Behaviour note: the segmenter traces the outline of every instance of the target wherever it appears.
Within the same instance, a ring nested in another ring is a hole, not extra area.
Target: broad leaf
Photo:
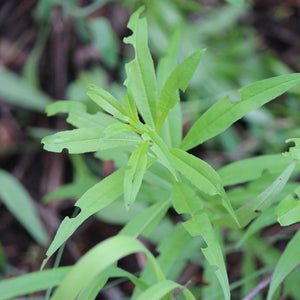
[[[241,97],[241,99],[233,104],[231,104],[228,97],[223,98],[205,112],[196,122],[189,131],[181,145],[181,149],[188,150],[200,144],[222,132],[235,122],[251,111],[256,109],[287,91],[287,90],[300,83],[300,73],[295,73],[293,74],[283,75],[256,82],[239,90]]]
[[[300,194],[300,187],[298,187],[294,192],[294,196],[290,194],[280,202],[276,209],[276,213],[278,217],[278,219],[277,219],[281,226],[288,226],[295,223],[300,222],[300,200],[299,202]]]
[[[57,286],[65,277],[71,271],[72,267],[62,267],[40,272],[31,273],[14,278],[0,281],[0,291],[1,299],[15,299],[15,297],[43,290]]]
[[[154,257],[148,249],[140,242],[132,237],[123,235],[117,235],[99,244],[86,253],[74,266],[67,276],[64,279],[56,290],[51,300],[70,299],[75,299],[82,289],[92,281],[99,273],[103,271],[112,264],[116,262],[123,257],[136,252],[143,252],[146,256],[154,274],[159,281],[164,280],[164,276]]]
[[[113,97],[110,93],[103,89],[95,85],[89,85],[87,93],[90,98],[104,110],[112,115],[117,118],[125,122],[128,122],[129,120],[124,109],[118,100]]]
[[[75,206],[81,208],[80,214],[73,218],[66,217],[62,222],[56,233],[55,237],[50,246],[46,254],[47,258],[44,259],[42,267],[46,264],[48,260],[58,249],[75,231],[85,220],[103,208],[107,206],[119,197],[123,192],[123,182],[125,171],[125,167],[120,169],[104,179],[86,192],[75,204]]]
[[[45,228],[39,217],[38,213],[35,208],[34,203],[30,196],[23,186],[11,175],[4,170],[0,170],[0,198],[6,206],[10,211],[18,220],[38,243],[44,246],[48,244],[49,237]]]
[[[63,131],[47,137],[43,138],[42,141],[45,150],[55,152],[60,152],[64,149],[67,149],[69,153],[77,154],[78,153],[94,152],[98,150],[102,150],[107,149],[114,148],[122,146],[133,145],[139,144],[141,141],[140,137],[135,133],[131,131],[121,132],[121,133],[111,137],[106,137],[103,128],[81,128],[68,131]]]
[[[130,207],[135,200],[142,183],[143,177],[145,173],[147,164],[148,144],[150,142],[146,141],[138,148],[133,152],[129,159],[128,163],[129,169],[125,172],[124,183],[124,199],[126,207]]]
[[[208,247],[201,249],[204,255],[211,266],[215,267],[215,272],[223,291],[224,299],[229,300],[230,298],[230,292],[228,279],[224,260],[220,245],[218,241],[215,236],[214,231],[207,214],[203,213],[195,216],[190,220],[182,224],[186,229],[192,236],[196,236],[201,235],[205,241]]]
[[[185,91],[197,67],[204,52],[203,50],[198,50],[179,64],[174,70],[169,77],[166,82],[161,91],[157,105],[157,117],[156,130],[159,131],[163,124],[170,110],[174,108],[175,105],[180,99],[177,92],[178,89]]]
[[[297,232],[288,244],[285,250],[281,256],[275,269],[272,278],[270,285],[269,292],[268,290],[267,300],[269,300],[273,299],[273,296],[276,291],[276,290],[288,275],[296,266],[300,264],[300,230],[297,231]]]
[[[127,78],[125,84],[128,89],[128,94],[131,95],[135,102],[139,111],[145,122],[147,124],[154,130],[156,119],[156,107],[157,91],[155,74],[153,62],[148,46],[148,40],[147,23],[145,18],[140,18],[140,15],[144,8],[142,8],[133,13],[128,24],[128,28],[132,30],[133,34],[129,37],[124,39],[124,43],[132,44],[135,50],[135,59],[126,65]]]

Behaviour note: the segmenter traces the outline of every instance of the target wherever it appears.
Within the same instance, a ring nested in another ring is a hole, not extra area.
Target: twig
[[[268,286],[272,278],[272,274],[267,277],[254,288],[250,293],[245,296],[242,300],[250,300],[254,298],[257,294],[267,286]]]

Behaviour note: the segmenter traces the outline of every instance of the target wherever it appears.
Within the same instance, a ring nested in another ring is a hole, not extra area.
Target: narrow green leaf
[[[137,238],[140,234],[141,235],[148,237],[153,230],[164,216],[169,208],[171,203],[171,199],[167,197],[167,199],[154,204],[146,209],[132,220],[128,223],[125,226],[120,232],[120,234],[133,236]]]
[[[236,222],[238,224],[234,211],[228,198],[225,192],[220,178],[214,169],[208,164],[202,160],[180,149],[172,148],[170,150],[174,163],[176,169],[181,173],[189,180],[200,190],[210,195],[219,195],[222,199],[222,204],[227,210],[231,216]]]
[[[128,94],[132,96],[136,104],[138,109],[146,124],[147,124],[154,130],[156,119],[156,108],[157,90],[155,73],[153,61],[148,46],[148,38],[147,23],[145,18],[140,18],[140,15],[144,9],[143,7],[132,14],[127,27],[132,30],[133,34],[129,37],[124,39],[124,43],[132,44],[135,50],[135,59],[126,65],[127,78],[125,84],[128,89]]]
[[[187,300],[196,300],[196,299],[190,291],[185,287],[173,281],[169,280],[164,280],[166,281],[159,282],[153,285],[140,295],[138,296],[137,300],[148,300],[150,299],[155,300],[159,300],[163,298],[164,296],[173,290],[177,288],[182,289],[182,292]]]
[[[67,122],[72,125],[78,128],[90,128],[97,127],[104,128],[114,123],[119,122],[111,116],[107,114],[102,112],[98,112],[95,114],[90,114],[86,112],[86,105],[81,102],[67,100],[69,101],[57,101],[47,106],[46,111],[48,116],[52,116],[59,113],[68,113]]]
[[[172,197],[173,205],[177,213],[181,214],[186,213],[187,213],[193,216],[193,215],[198,213],[198,212],[204,208],[204,207],[196,193],[195,190],[188,185],[182,182],[175,182],[173,186]]]
[[[272,278],[270,285],[269,292],[268,290],[267,300],[271,300],[278,287],[292,270],[300,263],[300,230],[297,231],[297,232],[288,244],[285,250],[281,256],[275,269]]]
[[[242,6],[246,3],[245,2],[244,0],[225,0],[228,2],[233,4],[237,6]]]
[[[156,260],[149,250],[140,242],[132,237],[121,235],[117,235],[117,236],[110,238],[99,244],[86,253],[74,266],[58,287],[53,295],[52,300],[69,299],[75,299],[82,289],[92,281],[99,273],[103,271],[112,264],[127,255],[137,252],[143,252],[146,256],[154,274],[156,275],[157,280],[161,281],[165,279],[163,274]]]
[[[174,108],[175,104],[180,100],[177,90],[180,89],[183,91],[186,89],[197,67],[204,52],[204,50],[198,50],[190,56],[184,60],[176,67],[167,80],[161,91],[157,105],[157,113],[158,111],[156,126],[156,130],[159,131],[163,124],[170,110]]]
[[[65,278],[67,274],[71,271],[72,267],[62,267],[40,272],[31,273],[14,278],[0,281],[0,299],[13,299],[18,296],[23,296],[23,295],[43,290],[56,286]]]
[[[291,138],[286,141],[288,144],[288,142],[292,142],[296,145],[292,147],[290,147],[288,152],[282,154],[284,155],[291,158],[296,160],[300,160],[300,138]]]
[[[123,104],[127,115],[129,116],[129,120],[130,124],[134,124],[138,122],[139,122],[139,118],[137,110],[133,97],[130,93],[129,90],[127,94],[128,95],[123,96],[122,99]]]
[[[169,150],[167,146],[162,139],[156,132],[152,130],[146,125],[146,134],[144,134],[144,138],[146,139],[150,138],[153,142],[153,145],[151,146],[151,150],[155,153],[158,158],[171,173],[174,177],[177,181],[178,180],[178,176],[176,170],[175,170],[173,161]]]
[[[279,173],[291,163],[292,159],[285,157],[280,154],[273,155],[264,155],[256,157],[240,160],[227,165],[217,170],[217,172],[221,178],[224,186],[232,185],[242,183],[253,180],[258,178],[262,175],[264,171],[268,171],[270,173]]]
[[[103,89],[95,85],[89,85],[88,88],[87,95],[97,104],[104,110],[106,111],[115,117],[125,122],[128,122],[129,120],[128,116],[126,116],[126,113],[120,102],[111,95],[110,93]]]
[[[12,72],[0,66],[0,76],[1,80],[0,85],[0,95],[2,99],[6,101],[15,105],[36,111],[40,112],[44,112],[47,105],[51,103],[52,99],[47,95],[43,93],[25,80]]]
[[[241,99],[233,104],[231,104],[228,97],[223,98],[205,112],[196,122],[189,131],[181,145],[181,149],[188,150],[200,144],[222,132],[235,122],[251,111],[256,109],[287,91],[287,90],[300,83],[300,73],[295,73],[293,74],[283,75],[256,82],[239,90],[241,97]]]
[[[44,144],[44,149],[48,151],[56,152],[60,152],[64,149],[67,149],[69,153],[77,154],[78,153],[94,152],[98,150],[102,150],[107,149],[114,148],[122,146],[139,144],[141,142],[141,138],[134,132],[130,131],[122,132],[121,133],[111,137],[106,137],[103,128],[81,128],[68,131],[59,132],[53,135],[48,136],[42,139],[42,143]]]
[[[157,83],[158,91],[161,92],[163,86],[170,75],[176,66],[177,64],[177,54],[179,46],[180,38],[180,31],[178,26],[174,31],[168,43],[168,45],[166,49],[166,55],[159,59],[159,60],[156,71],[157,71]]]
[[[186,229],[192,236],[196,236],[201,235],[207,244],[207,248],[203,248],[202,251],[207,260],[211,266],[215,267],[215,272],[223,291],[224,299],[229,300],[230,298],[230,291],[228,279],[224,260],[220,245],[218,241],[215,237],[213,228],[211,224],[208,216],[204,213],[200,214],[201,215],[196,215],[190,220],[182,224]]]
[[[128,163],[129,169],[125,172],[124,183],[124,199],[126,207],[131,206],[134,202],[141,186],[144,174],[145,174],[147,164],[148,144],[150,142],[146,141],[138,148],[133,152],[129,159]]]
[[[47,258],[43,262],[42,269],[49,259],[58,249],[75,231],[85,220],[103,208],[107,206],[119,197],[123,192],[123,183],[125,171],[125,167],[120,169],[104,179],[86,192],[75,204],[75,206],[81,208],[80,214],[73,218],[66,217],[62,222],[56,233],[55,237],[48,249],[46,254]]]
[[[45,228],[39,217],[39,215],[30,196],[23,186],[11,175],[4,170],[0,170],[0,198],[6,206],[10,211],[26,229],[36,241],[40,244],[44,246],[49,242],[49,237]]]
[[[300,222],[300,200],[299,202],[300,194],[300,187],[298,187],[294,192],[294,196],[292,195],[288,195],[284,200],[280,202],[276,209],[276,213],[278,217],[278,219],[277,219],[281,226],[288,226],[295,223]]]

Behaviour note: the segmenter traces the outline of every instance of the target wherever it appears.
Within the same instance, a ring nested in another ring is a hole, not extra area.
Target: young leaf
[[[31,273],[14,278],[0,281],[0,291],[1,299],[15,299],[15,297],[47,289],[56,286],[65,278],[67,274],[71,271],[72,267],[62,267],[54,269]]]
[[[280,202],[276,209],[276,213],[278,217],[278,219],[277,219],[281,226],[288,226],[297,222],[300,222],[300,200],[299,202],[300,194],[300,187],[298,187],[294,192],[294,198],[293,195],[288,195],[284,200]],[[295,199],[298,198],[297,200]]]
[[[55,237],[48,249],[46,254],[47,258],[43,262],[42,269],[49,259],[58,249],[75,231],[85,220],[103,208],[107,206],[119,197],[123,192],[123,183],[125,171],[125,168],[121,168],[112,174],[101,181],[86,192],[75,204],[75,206],[81,208],[80,214],[73,218],[66,217],[62,222],[56,233]]]
[[[165,278],[156,260],[149,250],[140,242],[132,237],[121,235],[117,235],[117,236],[110,238],[94,247],[89,251],[79,260],[57,288],[51,300],[70,299],[75,299],[82,289],[92,281],[99,273],[103,271],[112,264],[123,257],[136,252],[143,252],[146,256],[154,274],[155,274],[158,281],[164,280]]]
[[[119,134],[112,137],[105,137],[105,131],[101,128],[81,128],[68,131],[59,132],[53,135],[48,136],[42,139],[42,143],[44,144],[44,149],[48,151],[56,152],[60,152],[64,149],[68,149],[68,152],[73,154],[90,152],[94,152],[98,150],[102,150],[106,149],[119,147],[125,145],[135,145],[140,143],[141,141],[140,137],[134,132],[130,131],[122,132]]]
[[[4,170],[0,170],[0,197],[3,202],[10,211],[18,220],[38,243],[44,246],[48,244],[49,237],[45,228],[39,217],[38,213],[35,208],[33,201],[30,196],[21,184],[11,175]]]
[[[124,39],[124,43],[132,44],[135,49],[135,59],[126,65],[127,78],[125,84],[128,89],[128,94],[131,95],[135,102],[139,111],[145,122],[147,124],[154,130],[156,119],[156,108],[157,90],[155,74],[153,62],[148,46],[148,40],[147,23],[145,18],[140,18],[140,15],[144,8],[140,8],[136,12],[132,14],[127,27],[132,30],[133,34],[131,36]]]
[[[137,300],[150,300],[148,299],[157,300],[163,299],[165,298],[163,297],[176,288],[183,289],[183,293],[185,297],[185,299],[190,300],[196,300],[196,299],[190,291],[185,287],[173,281],[169,280],[165,280],[157,283],[153,285],[146,290],[140,295],[137,298]]]
[[[124,199],[126,207],[131,206],[135,200],[142,183],[143,177],[146,170],[147,162],[148,146],[149,142],[147,141],[134,151],[129,159],[128,163],[129,169],[125,172],[124,183]]]
[[[166,55],[162,57],[159,61],[156,69],[157,73],[157,83],[158,91],[161,92],[161,90],[167,79],[176,66],[177,62],[177,54],[179,46],[180,39],[180,35],[179,28],[176,28],[173,33],[168,43],[168,45],[166,49]]]
[[[95,85],[89,85],[88,89],[87,94],[90,98],[104,110],[106,111],[115,117],[125,122],[129,121],[128,115],[127,117],[124,109],[118,100],[113,97],[110,93],[103,89]]]
[[[300,262],[300,230],[297,231],[297,232],[288,244],[285,250],[281,256],[276,267],[271,280],[270,286],[267,297],[267,300],[269,300],[273,299],[273,296],[277,288],[283,281],[287,276]]]
[[[174,108],[175,104],[179,101],[179,97],[177,93],[178,89],[185,91],[197,67],[204,52],[203,50],[198,50],[179,64],[174,70],[169,77],[166,82],[161,91],[157,105],[157,115],[156,130],[159,131],[163,124],[170,110]]]
[[[300,73],[295,73],[293,74],[283,75],[256,82],[239,90],[241,97],[241,99],[233,104],[231,104],[228,97],[223,98],[205,112],[196,122],[189,131],[181,145],[181,149],[188,150],[200,144],[222,132],[235,122],[251,111],[256,109],[282,94],[292,87],[298,85],[300,82]]]
[[[202,160],[180,149],[172,148],[170,150],[174,163],[176,169],[181,173],[189,180],[200,190],[210,195],[218,195],[222,198],[224,206],[232,217],[238,224],[236,217],[230,202],[224,190],[221,180],[216,172],[212,167]]]
[[[224,296],[224,299],[229,300],[230,298],[230,291],[228,279],[224,260],[220,246],[219,242],[215,237],[213,228],[211,224],[208,216],[204,213],[200,214],[201,215],[196,215],[190,220],[182,224],[186,229],[192,236],[196,236],[201,235],[207,244],[207,248],[203,248],[202,251],[210,265],[216,267],[215,272],[218,279],[222,288]]]

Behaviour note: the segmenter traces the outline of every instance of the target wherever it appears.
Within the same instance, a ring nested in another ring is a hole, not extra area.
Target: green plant
[[[147,24],[145,18],[141,18],[142,8],[131,16],[128,26],[134,33],[124,41],[135,48],[135,58],[126,67],[127,78],[125,83],[128,93],[119,101],[106,91],[94,85],[89,86],[88,95],[103,110],[94,115],[88,113],[83,103],[71,101],[59,101],[47,106],[47,114],[68,113],[67,121],[78,129],[60,132],[43,139],[44,148],[49,151],[60,152],[66,148],[70,154],[96,152],[97,157],[105,156],[116,161],[119,169],[89,189],[74,205],[81,210],[75,218],[66,217],[60,226],[47,252],[43,267],[51,257],[86,219],[123,198],[125,207],[128,211],[140,201],[144,202],[146,208],[130,220],[118,235],[99,244],[82,257],[74,266],[35,273],[0,283],[0,293],[4,299],[58,285],[51,299],[94,299],[109,278],[123,277],[132,281],[136,288],[132,297],[138,299],[172,299],[171,291],[179,287],[187,299],[204,298],[219,298],[230,299],[230,290],[235,287],[229,284],[224,256],[226,252],[221,229],[230,228],[229,240],[234,247],[243,247],[245,251],[243,275],[246,283],[240,282],[235,286],[242,286],[245,293],[253,284],[253,278],[248,277],[254,270],[252,259],[265,246],[256,233],[267,225],[275,223],[277,218],[283,226],[299,221],[297,214],[299,203],[290,195],[295,190],[299,195],[299,185],[288,181],[299,169],[299,139],[293,139],[295,144],[286,155],[268,155],[235,162],[215,171],[209,164],[187,152],[189,150],[221,133],[249,112],[263,105],[300,83],[300,74],[283,75],[254,83],[239,90],[240,99],[232,104],[227,96],[209,108],[195,123],[183,139],[179,90],[185,91],[205,51],[196,51],[176,66],[176,54],[179,40],[176,32],[171,39],[165,55],[159,62],[156,72],[148,46]],[[278,286],[300,261],[299,255],[296,250],[300,243],[298,231],[279,260],[271,283],[268,300],[274,295]],[[198,290],[196,285],[188,288],[175,282],[189,258],[201,262],[200,248],[206,260],[203,264],[205,277],[210,284]],[[116,263],[121,257],[141,251],[146,255],[149,265],[144,269],[139,277],[117,267]],[[176,225],[169,221],[169,226],[158,240],[152,233],[156,228],[160,228],[163,220],[168,220],[167,210],[172,207],[184,220]],[[268,271],[273,269],[278,257],[276,249],[271,246],[261,256]],[[140,235],[157,242],[159,255],[156,259],[138,239]],[[294,254],[294,259],[287,262],[289,256]],[[216,277],[220,285],[214,285]]]

